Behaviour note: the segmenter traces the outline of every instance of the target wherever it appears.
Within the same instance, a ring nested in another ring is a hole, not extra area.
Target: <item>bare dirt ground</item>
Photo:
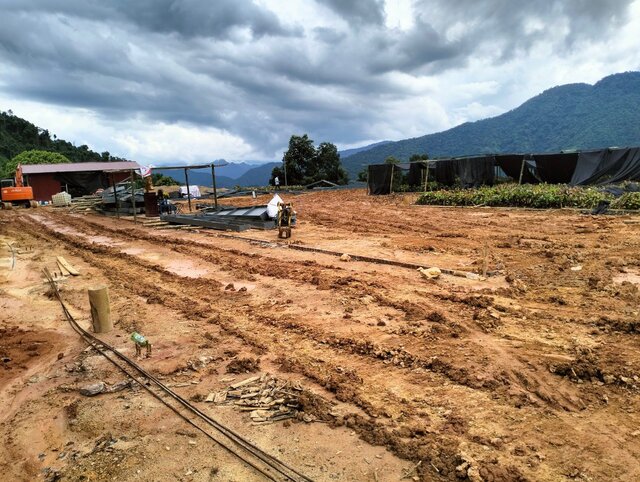
[[[129,333],[137,329],[153,342],[154,356],[139,362],[204,411],[315,480],[384,481],[408,480],[535,481],[580,480],[640,480],[640,356],[639,347],[640,217],[589,216],[570,211],[439,208],[413,205],[414,196],[368,197],[362,190],[291,195],[300,220],[290,241],[277,241],[275,231],[240,233],[242,237],[270,241],[257,243],[203,231],[156,230],[127,221],[50,209],[0,212],[0,436],[5,450],[0,451],[0,467],[4,480],[262,480],[247,466],[199,434],[139,388],[87,398],[78,389],[97,380],[116,384],[123,376],[73,333],[43,280],[42,267],[55,268],[55,256],[62,255],[82,272],[59,282],[64,299],[84,326],[90,326],[87,287],[109,286],[115,330],[101,337],[128,355],[134,355]],[[328,402],[304,406],[315,421],[253,424],[245,412],[203,401],[208,394],[253,374],[228,374],[249,358],[259,361],[258,371],[296,382]],[[339,252],[487,274],[486,280],[447,276],[428,281],[413,269],[358,261],[341,261],[338,256],[287,249],[287,242]],[[224,202],[239,205],[266,203],[267,199],[238,198]]]

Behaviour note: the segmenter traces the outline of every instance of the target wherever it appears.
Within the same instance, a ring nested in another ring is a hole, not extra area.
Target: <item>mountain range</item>
[[[640,72],[626,72],[605,77],[593,85],[583,83],[562,85],[549,89],[527,101],[515,109],[498,116],[473,122],[468,122],[443,132],[387,143],[349,156],[342,161],[352,180],[367,164],[383,163],[390,156],[407,161],[411,155],[427,153],[430,158],[461,156],[494,153],[527,153],[623,146],[640,146],[640,123],[638,119],[640,108]]]

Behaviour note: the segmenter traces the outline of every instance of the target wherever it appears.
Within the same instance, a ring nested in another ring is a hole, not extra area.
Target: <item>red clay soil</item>
[[[109,286],[115,329],[103,338],[131,355],[130,332],[139,330],[153,342],[153,356],[140,363],[210,414],[316,480],[466,480],[479,481],[636,480],[640,479],[639,351],[640,218],[632,216],[590,216],[567,210],[546,211],[414,206],[415,195],[371,197],[359,189],[290,195],[299,218],[291,240],[277,241],[275,231],[250,231],[238,234],[209,231],[161,230],[123,220],[50,209],[0,212],[0,237],[18,250],[13,271],[4,252],[0,333],[0,357],[8,358],[0,374],[1,401],[12,407],[0,420],[0,436],[9,443],[0,458],[0,469],[16,480],[108,480],[262,480],[245,465],[188,428],[141,389],[86,398],[79,394],[80,387],[96,381],[115,383],[122,378],[103,358],[85,347],[66,323],[39,274],[44,265],[56,270],[55,256],[64,255],[82,274],[60,281],[63,296],[77,317],[89,326],[87,287]],[[267,372],[305,387],[302,407],[319,422],[255,425],[244,413],[203,401],[208,394],[246,377]],[[444,275],[430,281],[411,268],[360,261],[343,261],[339,256],[289,249],[289,244],[473,273],[470,277]],[[235,205],[265,204],[269,197],[225,199]]]

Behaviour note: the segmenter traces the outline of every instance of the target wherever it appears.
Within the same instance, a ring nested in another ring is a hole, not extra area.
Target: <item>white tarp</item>
[[[190,194],[192,198],[199,198],[201,195],[200,191],[198,186],[190,185],[189,188]],[[180,188],[180,192],[182,196],[187,196],[187,187],[185,186],[181,186]]]
[[[276,194],[274,196],[268,204],[267,207],[267,213],[269,217],[273,219],[277,217],[278,211],[278,203],[284,201],[278,196],[280,195]]]

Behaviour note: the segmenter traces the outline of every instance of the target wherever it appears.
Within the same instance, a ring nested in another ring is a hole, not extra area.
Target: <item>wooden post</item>
[[[425,180],[425,187],[424,191],[426,192],[428,189],[429,170],[429,169],[429,160],[426,161],[427,165]]]
[[[119,212],[118,199],[116,189],[115,177],[113,173],[112,172],[111,177],[114,194],[114,198],[116,210],[116,215],[119,220]]]
[[[191,199],[189,182],[188,177],[188,169],[186,168],[184,169],[185,175],[185,179],[187,191],[188,201],[189,212],[191,212]]]
[[[135,194],[134,172],[132,168],[131,173],[131,190],[132,202],[133,210],[134,224],[137,223],[136,207]]]
[[[518,184],[521,184],[522,182],[523,175],[525,163],[525,159],[523,156],[519,178]]]
[[[393,182],[394,172],[395,164],[390,164],[392,165],[392,169],[390,179],[390,195],[393,191]]]
[[[92,289],[88,289],[89,303],[90,303],[93,329],[94,333],[106,333],[112,330],[113,326],[110,317],[110,305],[108,291],[108,287],[99,287]]]
[[[368,165],[366,170],[367,176],[366,175],[367,182],[367,194],[370,195],[371,195],[370,189],[369,176],[369,167]]]
[[[215,167],[213,163],[211,164],[212,178],[212,182],[214,197],[214,204],[217,211],[218,206],[217,197],[216,179],[215,176]]]
[[[285,157],[283,157],[284,176],[285,186],[285,188],[289,189],[288,188],[287,172],[286,159],[286,154],[285,152]]]

